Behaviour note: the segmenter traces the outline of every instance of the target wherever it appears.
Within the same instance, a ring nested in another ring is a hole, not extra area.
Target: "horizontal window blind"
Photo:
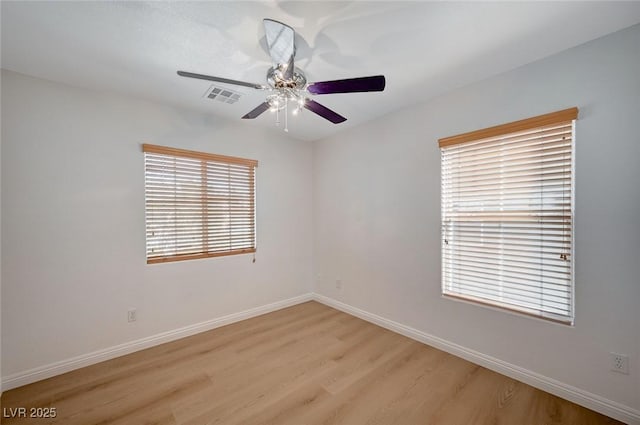
[[[475,140],[472,133],[441,140],[442,294],[503,308],[565,323],[573,323],[573,172],[574,120],[578,110],[574,108],[572,114],[565,111],[540,117],[489,129],[479,131],[480,138]]]
[[[145,169],[146,254],[148,263],[183,260],[255,252],[256,248],[255,219],[255,169],[258,161],[144,144]]]

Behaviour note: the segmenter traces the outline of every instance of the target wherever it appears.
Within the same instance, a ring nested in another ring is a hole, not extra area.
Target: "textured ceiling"
[[[387,77],[386,92],[324,95],[314,98],[349,119],[337,126],[307,111],[289,120],[290,136],[305,140],[315,140],[431,98],[452,89],[514,68],[640,22],[640,2],[293,2],[285,1],[251,2],[21,2],[2,1],[2,68],[76,86],[117,92],[225,116],[238,121],[238,125],[274,127],[274,117],[267,112],[252,122],[239,118],[264,100],[264,93],[250,88],[229,86],[241,95],[240,100],[232,104],[218,102],[204,97],[211,84],[205,81],[182,78],[176,75],[177,69],[264,84],[267,70],[271,64],[265,46],[262,18],[268,17],[287,23],[297,31],[296,65],[304,70],[309,82],[381,74]]]

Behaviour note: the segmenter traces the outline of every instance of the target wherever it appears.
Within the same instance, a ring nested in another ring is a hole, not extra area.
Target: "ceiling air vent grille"
[[[232,104],[237,102],[241,98],[241,93],[235,91],[230,89],[226,88],[219,87],[215,85],[212,85],[205,94],[205,97],[225,103]]]

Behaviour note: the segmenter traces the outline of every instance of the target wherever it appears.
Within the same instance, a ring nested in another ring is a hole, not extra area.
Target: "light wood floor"
[[[407,425],[422,424],[473,425],[477,424],[532,425],[568,424],[585,425],[618,422],[463,360],[315,302],[309,302],[88,367],[6,392],[2,397],[3,411],[17,407],[56,407],[56,419],[3,419],[3,424],[170,424],[191,425],[276,424],[280,425],[335,424]]]

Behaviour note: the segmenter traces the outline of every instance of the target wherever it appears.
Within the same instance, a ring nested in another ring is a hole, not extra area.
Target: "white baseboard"
[[[640,425],[640,411],[542,375],[448,341],[413,328],[352,306],[320,294],[313,293],[314,300],[390,330],[464,359],[552,394],[631,425]]]
[[[418,341],[442,350],[492,370],[616,419],[632,425],[640,425],[640,411],[509,363],[473,350],[461,346],[443,339],[319,294],[306,294],[177,329],[115,346],[14,374],[2,378],[1,387],[3,392],[14,388],[137,351],[196,334],[308,301],[314,300]]]
[[[177,329],[168,331],[115,346],[74,357],[7,376],[2,378],[1,387],[4,391],[58,375],[77,369],[137,351],[155,346],[233,323],[278,310],[312,300],[314,296],[310,293],[258,307]]]

